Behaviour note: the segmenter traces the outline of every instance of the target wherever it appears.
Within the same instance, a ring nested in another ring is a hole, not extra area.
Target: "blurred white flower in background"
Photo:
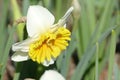
[[[44,74],[43,74],[39,80],[65,80],[65,79],[61,74],[54,70],[46,70]]]

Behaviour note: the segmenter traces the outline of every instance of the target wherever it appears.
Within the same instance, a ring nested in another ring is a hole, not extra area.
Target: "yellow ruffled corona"
[[[53,58],[55,58],[59,56],[62,50],[66,49],[66,46],[68,46],[68,42],[70,39],[70,33],[71,35],[70,31],[63,27],[59,27],[61,28],[58,28],[58,30],[54,32],[47,32],[43,34],[42,34],[38,40],[31,44],[30,45],[29,55],[30,57],[33,61],[37,61],[39,63],[43,63],[46,59],[48,62]]]

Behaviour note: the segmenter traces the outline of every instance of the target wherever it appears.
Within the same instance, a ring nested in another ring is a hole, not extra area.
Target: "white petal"
[[[69,17],[71,14],[74,8],[72,7],[70,7],[62,18],[58,21],[58,25],[62,26],[65,25],[65,24],[69,18]]]
[[[44,66],[48,66],[52,64],[54,64],[54,59],[52,59],[49,61],[45,60],[43,64]]]
[[[18,51],[20,52],[16,52],[12,55],[11,59],[14,61],[18,62],[25,61],[29,59],[28,53],[26,52],[27,53],[23,52]]]
[[[55,20],[53,15],[45,8],[44,8],[41,6],[37,6],[39,5],[35,6],[30,6],[28,10],[27,17],[27,31],[29,36],[32,37],[38,34],[40,34],[46,31],[46,29],[50,27],[54,22],[54,20]]]
[[[65,80],[63,76],[61,74],[54,70],[46,70],[44,74],[41,76],[40,80]]]
[[[25,40],[14,44],[12,45],[12,49],[13,51],[17,51],[28,52],[30,43],[33,42],[33,39],[29,38]]]
[[[65,23],[63,27],[66,28],[66,24]]]

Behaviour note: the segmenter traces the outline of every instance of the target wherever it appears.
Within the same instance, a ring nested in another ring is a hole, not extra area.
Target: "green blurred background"
[[[119,37],[120,31],[120,0],[0,0],[0,79],[3,80],[23,80],[27,78],[32,78],[38,80],[45,70],[52,69],[54,69],[60,72],[66,79],[67,80],[120,80],[120,41]],[[16,42],[21,41],[27,38],[26,26],[25,23],[20,23],[18,26],[14,25],[15,20],[27,15],[27,10],[30,5],[40,5],[45,7],[55,16],[56,22],[63,16],[69,7],[73,6],[74,10],[70,18],[67,22],[67,27],[71,32],[72,33],[71,37],[72,39],[69,44],[68,48],[64,51],[62,53],[57,59],[55,64],[48,67],[45,67],[30,60],[28,61],[17,63],[11,61],[10,58],[13,53],[11,49],[11,45]]]

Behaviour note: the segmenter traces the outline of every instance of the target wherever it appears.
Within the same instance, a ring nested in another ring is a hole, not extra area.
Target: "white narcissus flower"
[[[41,6],[37,6],[33,5],[35,6],[30,6],[27,13],[27,20],[26,24],[28,36],[28,39],[25,40],[21,42],[16,43],[12,45],[12,50],[16,52],[12,55],[12,60],[18,62],[23,61],[27,61],[25,60],[31,59],[36,62],[41,63],[46,66],[50,66],[49,65],[54,63],[54,61],[60,54],[62,50],[65,50],[68,45],[68,42],[70,39],[71,32],[64,26],[68,18],[73,10],[73,7],[70,8],[66,13],[58,22],[59,23],[54,24],[55,19],[53,15],[45,8]]]
[[[54,70],[49,70],[45,71],[45,73],[41,76],[40,80],[65,80],[65,79],[61,74]]]

